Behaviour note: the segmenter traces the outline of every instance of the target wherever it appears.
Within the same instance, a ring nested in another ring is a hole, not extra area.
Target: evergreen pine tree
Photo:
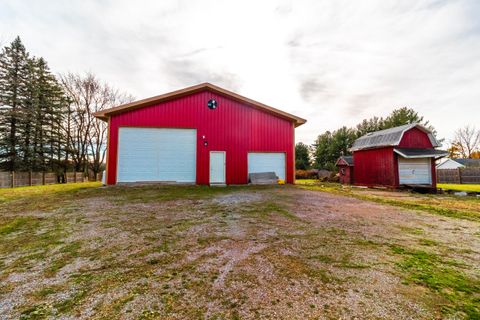
[[[25,104],[27,85],[26,85],[28,69],[28,55],[19,37],[17,37],[10,45],[4,48],[0,54],[0,168],[6,170],[12,171],[18,169],[21,165],[21,157],[19,145],[19,133],[18,128]]]

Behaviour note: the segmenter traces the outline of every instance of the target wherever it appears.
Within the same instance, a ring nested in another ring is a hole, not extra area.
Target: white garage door
[[[118,182],[153,181],[195,182],[196,178],[196,130],[192,129],[145,128],[119,128],[119,135],[118,166]]]
[[[279,179],[285,179],[285,153],[248,153],[248,173],[271,172],[275,172]]]
[[[430,158],[426,158],[410,159],[399,157],[399,180],[400,184],[432,184],[431,173],[431,167]]]

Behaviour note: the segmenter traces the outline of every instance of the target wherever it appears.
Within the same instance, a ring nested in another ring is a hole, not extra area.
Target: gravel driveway
[[[198,318],[217,319],[352,319],[401,319],[468,318],[478,312],[478,289],[480,252],[480,223],[397,208],[337,195],[292,187],[233,187],[213,189],[200,187],[141,186],[137,187],[90,188],[63,193],[61,202],[47,192],[40,197],[22,197],[0,204],[0,247],[0,316],[4,319],[31,319],[52,318],[73,319],[106,318],[141,319],[165,318],[172,319]],[[434,280],[453,275],[455,284],[466,280],[465,289]]]

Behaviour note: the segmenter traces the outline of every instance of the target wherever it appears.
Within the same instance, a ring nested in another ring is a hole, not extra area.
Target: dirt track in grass
[[[480,223],[397,208],[343,196],[291,187],[234,187],[224,188],[151,186],[103,188],[94,187],[58,193],[45,190],[40,203],[35,194],[11,198],[0,204],[0,317],[8,319],[68,318],[181,319],[190,318],[275,319],[333,319],[368,318],[397,319],[466,318],[478,312],[478,293],[472,292],[479,280]],[[464,278],[454,278],[455,283],[466,279],[470,285],[465,288],[452,285],[445,281],[435,282],[453,271]]]

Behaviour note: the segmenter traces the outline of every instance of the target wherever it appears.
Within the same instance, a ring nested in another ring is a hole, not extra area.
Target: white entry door
[[[252,153],[248,153],[248,173],[275,172],[279,179],[285,180],[285,153],[263,152],[256,152]]]
[[[196,180],[196,129],[147,128],[121,127],[119,131],[117,182],[124,182],[157,181],[194,183]]]
[[[210,151],[210,184],[226,184],[226,155],[224,151]]]
[[[401,157],[398,158],[399,176],[399,184],[424,184],[429,185],[432,183],[431,170],[431,158],[414,158],[410,159]]]

